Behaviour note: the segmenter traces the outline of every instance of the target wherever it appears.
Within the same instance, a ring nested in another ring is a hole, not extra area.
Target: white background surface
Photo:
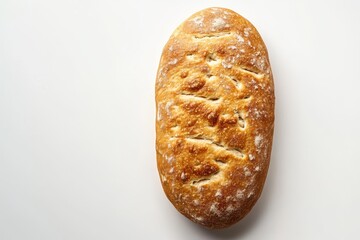
[[[248,0],[236,1],[109,1],[79,0],[49,1],[1,0],[0,5],[0,239],[47,239],[155,239],[159,240],[204,239],[358,239],[360,219],[360,126],[360,13],[360,1],[309,0],[289,1]],[[253,210],[243,221],[229,229],[221,231],[204,230],[178,214],[163,194],[156,170],[154,140],[154,122],[155,114],[154,91],[155,74],[163,46],[174,29],[194,12],[210,6],[221,6],[230,8],[246,17],[257,27],[268,47],[276,86],[276,125],[271,166],[263,195]]]

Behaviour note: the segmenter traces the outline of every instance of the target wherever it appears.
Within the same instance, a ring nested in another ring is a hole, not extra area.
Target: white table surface
[[[71,0],[56,1],[52,0],[1,0],[0,5],[0,239],[52,240],[61,239],[154,239],[158,240],[209,239],[300,239],[359,239],[360,221],[360,0],[303,0],[299,1],[277,0],[209,1]],[[163,194],[156,167],[154,141],[154,120],[155,116],[154,85],[157,67],[163,46],[176,26],[193,13],[209,6],[220,6],[230,8],[247,18],[257,27],[268,47],[276,86],[276,124],[272,160],[267,181],[261,198],[252,211],[243,221],[229,229],[221,231],[210,231],[197,226],[178,214]]]

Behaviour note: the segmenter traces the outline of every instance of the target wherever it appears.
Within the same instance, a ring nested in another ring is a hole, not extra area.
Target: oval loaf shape
[[[156,101],[157,107],[156,130],[156,147],[158,171],[165,194],[178,211],[191,220],[209,228],[225,228],[242,219],[252,208],[261,194],[268,170],[272,146],[275,101],[273,80],[266,47],[255,27],[247,20],[231,10],[220,8],[209,8],[192,15],[175,30],[163,50],[156,80]]]

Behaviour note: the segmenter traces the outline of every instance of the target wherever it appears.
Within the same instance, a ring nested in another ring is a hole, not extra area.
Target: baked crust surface
[[[156,81],[156,101],[157,107],[156,130],[156,146],[158,170],[165,194],[178,211],[193,221],[210,228],[224,228],[236,223],[251,210],[261,193],[266,177],[270,159],[272,144],[275,100],[273,80],[266,47],[259,34],[250,22],[233,11],[222,8],[208,8],[192,15],[175,30],[163,50]]]

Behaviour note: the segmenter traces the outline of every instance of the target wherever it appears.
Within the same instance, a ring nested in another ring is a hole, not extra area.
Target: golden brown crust
[[[220,8],[209,8],[194,14],[177,28],[164,48],[159,67],[156,83],[157,118],[156,123],[156,144],[158,168],[163,188],[168,198],[179,211],[193,221],[210,228],[222,228],[227,227],[243,218],[251,209],[261,194],[269,164],[272,143],[274,114],[274,90],[272,76],[266,48],[259,34],[250,22],[231,10]]]

